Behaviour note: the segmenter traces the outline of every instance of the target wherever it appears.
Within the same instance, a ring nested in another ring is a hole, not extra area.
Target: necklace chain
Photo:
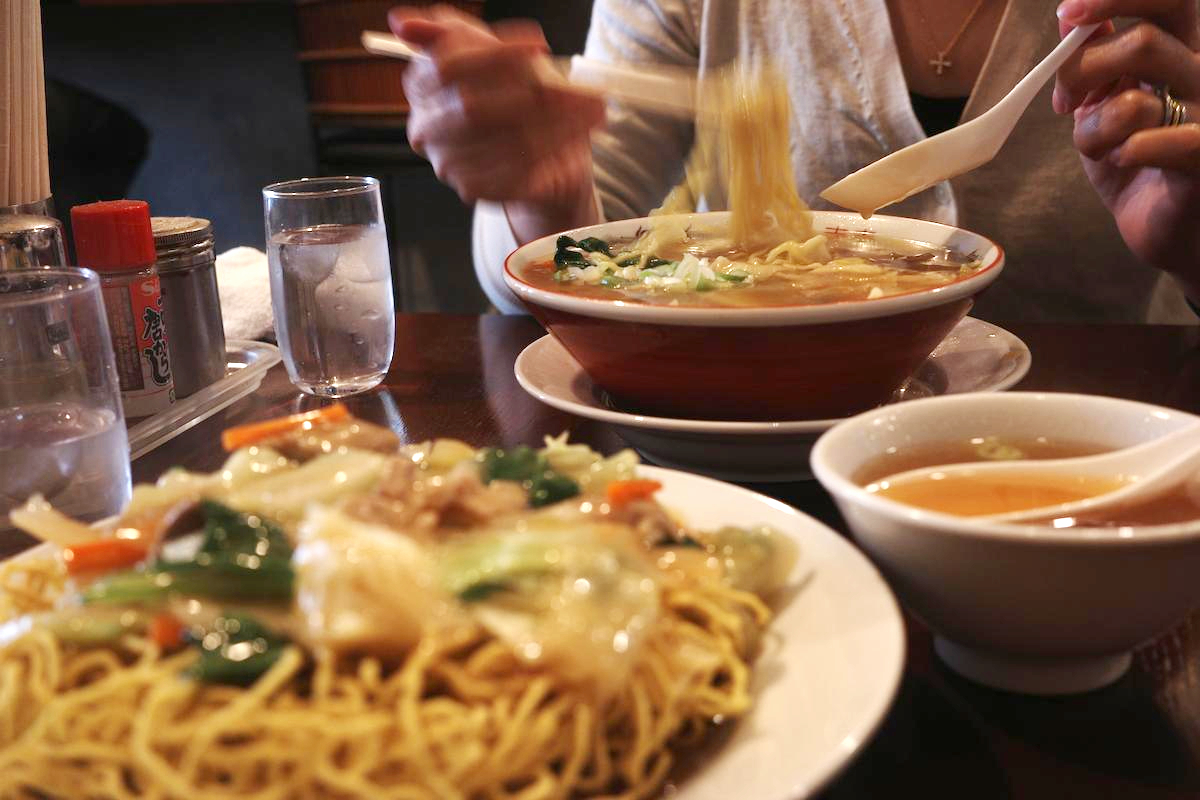
[[[953,63],[945,57],[953,51],[959,40],[966,31],[981,9],[986,0],[978,0],[966,17],[957,31],[944,48],[938,48],[936,43],[933,39],[929,23],[919,2],[915,3],[916,8],[919,15],[928,39],[933,46],[937,56],[927,62],[939,77],[952,67]]]

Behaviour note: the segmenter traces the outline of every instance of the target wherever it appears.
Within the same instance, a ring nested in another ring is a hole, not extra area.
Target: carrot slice
[[[649,498],[663,486],[659,481],[645,479],[632,479],[630,480],[620,480],[609,483],[606,489],[606,497],[609,503],[613,506],[619,507],[636,500]]]
[[[148,551],[146,544],[142,541],[116,538],[106,538],[80,543],[63,548],[63,557],[68,573],[73,575],[81,573],[108,571],[136,564],[147,557]]]
[[[222,434],[221,442],[224,449],[231,452],[267,438],[306,426],[310,427],[314,424],[341,421],[349,416],[349,411],[343,403],[339,402],[313,411],[233,427],[225,430]]]
[[[155,616],[151,621],[148,632],[151,639],[164,651],[174,649],[182,643],[183,635],[185,628],[174,616],[168,613],[162,613]]]

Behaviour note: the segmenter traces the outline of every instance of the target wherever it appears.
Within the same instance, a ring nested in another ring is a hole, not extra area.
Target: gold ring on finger
[[[1163,114],[1161,126],[1166,127],[1178,126],[1187,123],[1187,108],[1170,93],[1169,87],[1165,85],[1156,88],[1155,92],[1163,102]]]

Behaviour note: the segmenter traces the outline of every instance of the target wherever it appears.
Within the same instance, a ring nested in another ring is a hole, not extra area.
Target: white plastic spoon
[[[997,104],[974,120],[904,148],[860,169],[824,190],[819,196],[837,205],[869,216],[881,208],[904,199],[940,182],[970,171],[988,162],[997,154],[1026,108],[1040,89],[1098,26],[1094,24],[1075,28]]]
[[[921,481],[972,478],[982,481],[1010,476],[1019,479],[1020,484],[1031,485],[1041,480],[1051,484],[1067,482],[1074,478],[1111,479],[1122,484],[1119,488],[1081,500],[996,514],[973,516],[969,519],[992,522],[1018,522],[1054,519],[1098,512],[1117,507],[1150,501],[1174,489],[1200,471],[1200,423],[1194,423],[1178,431],[1129,448],[1091,456],[1058,459],[976,462],[915,469],[887,477],[885,482],[891,486]]]
[[[636,69],[616,66],[577,56],[568,58],[544,59],[537,62],[540,80],[547,85],[597,96],[606,96],[662,113],[691,118],[696,114],[695,98],[696,84],[694,73],[682,68],[640,66]],[[360,38],[367,52],[410,61],[427,60],[429,56],[394,35],[365,30]]]

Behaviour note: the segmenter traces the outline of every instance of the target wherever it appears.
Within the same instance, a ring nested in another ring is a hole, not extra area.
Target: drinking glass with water
[[[395,329],[390,260],[377,180],[370,177],[309,178],[273,184],[263,190],[272,300],[277,337],[291,382],[304,392],[325,397],[345,396],[368,390],[381,382],[389,367],[393,353]]]
[[[129,451],[116,367],[97,274],[91,270],[58,268],[0,272],[0,531],[10,529],[9,512],[37,493],[67,515],[92,521],[120,512],[130,497],[131,487]]]

